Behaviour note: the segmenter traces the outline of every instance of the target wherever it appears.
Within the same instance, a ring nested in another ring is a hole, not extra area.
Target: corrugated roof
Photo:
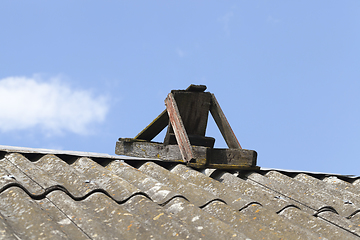
[[[175,238],[182,239],[358,239],[360,235],[360,178],[354,177],[317,173],[264,169],[249,172],[235,171],[224,171],[209,169],[198,171],[181,164],[165,164],[158,161],[91,153],[19,148],[0,146],[0,239],[171,239]]]

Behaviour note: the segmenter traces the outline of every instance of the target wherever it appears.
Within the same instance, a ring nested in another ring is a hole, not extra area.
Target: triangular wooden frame
[[[191,145],[190,141],[182,120],[174,93],[187,93],[191,92],[189,96],[196,96],[197,93],[204,92],[207,86],[202,85],[191,85],[185,90],[174,90],[169,94],[165,100],[166,109],[145,128],[133,139],[119,139],[116,150],[117,154],[146,157],[156,157],[165,161],[171,161],[172,159],[178,161],[178,157],[170,152],[176,152],[180,150],[183,161],[196,167],[206,166],[216,166],[220,168],[256,168],[256,163],[257,153],[252,150],[242,149],[215,96],[211,93],[206,92],[202,94],[211,94],[209,106],[208,110],[211,114],[225,141],[229,149],[217,149],[210,147],[197,146]],[[171,127],[176,139],[177,145],[169,145],[151,142],[166,126]],[[143,150],[138,152],[134,148],[135,145]],[[152,154],[143,154],[147,148]],[[128,147],[131,142],[134,146]],[[225,163],[231,163],[228,167]],[[206,128],[206,124],[202,127]],[[166,157],[162,157],[165,153]],[[178,145],[178,150],[175,149]]]

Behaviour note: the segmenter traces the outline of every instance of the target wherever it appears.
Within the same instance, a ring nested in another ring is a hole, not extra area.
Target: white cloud
[[[91,132],[88,128],[91,123],[102,122],[105,118],[109,108],[106,96],[94,96],[89,90],[76,90],[72,89],[58,78],[53,78],[46,81],[36,76],[31,78],[25,77],[8,77],[0,80],[0,131],[6,132],[9,131],[30,129],[36,127],[40,127],[47,135],[58,134],[64,131],[68,131],[79,134],[85,134]]]

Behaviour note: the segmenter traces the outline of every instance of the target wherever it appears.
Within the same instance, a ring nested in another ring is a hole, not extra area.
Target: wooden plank
[[[179,90],[177,91],[172,91],[175,100],[186,132],[191,142],[191,138],[190,136],[194,135],[201,136],[205,137],[206,129],[208,118],[211,99],[211,93],[195,92],[190,92]],[[170,125],[166,134],[164,141],[165,144],[176,144],[176,142],[170,135],[175,133]],[[205,142],[202,145],[204,146]]]
[[[177,142],[184,160],[188,162],[195,159],[186,131],[181,118],[180,115],[176,102],[172,93],[169,93],[166,99],[165,98],[165,103],[171,124],[172,127],[174,131]]]
[[[214,148],[216,149],[208,149],[207,158],[207,163],[209,166],[220,165],[229,165],[248,167],[255,167],[256,165],[257,155],[256,151],[244,149],[220,149]]]
[[[196,168],[205,168],[228,169],[257,169],[256,164],[257,153],[253,150],[239,149],[216,149],[200,146],[192,146],[192,151],[197,161],[187,162],[187,165]],[[160,143],[142,141],[135,139],[128,139],[120,138],[116,145],[115,153],[119,155],[123,155],[142,158],[146,158],[150,160],[157,160],[167,162],[171,162],[186,163],[183,158],[178,145],[164,145]]]
[[[231,128],[231,127],[226,118],[219,104],[214,95],[215,94],[211,94],[212,96],[212,100],[210,108],[210,111],[219,129],[227,144],[229,148],[239,149],[243,149],[242,148],[235,135]]]
[[[145,128],[134,138],[136,139],[140,139],[150,141],[155,137],[167,126],[168,126],[169,121],[169,117],[167,113],[167,110],[166,109],[156,118]]]
[[[211,94],[208,92],[202,93],[204,92],[196,92],[176,91],[172,91],[173,96],[176,101],[177,106],[183,123],[185,128],[188,135],[196,135],[205,136],[208,118],[209,111],[211,102]]]
[[[145,158],[154,159],[158,159],[162,161],[169,162],[180,162],[187,163],[184,161],[178,145],[166,145],[159,143],[154,142],[140,141],[136,139],[120,138],[116,144],[115,153],[119,155],[124,155],[128,156]],[[193,153],[196,158],[204,165],[206,161],[206,157],[207,149],[206,147],[196,147]]]

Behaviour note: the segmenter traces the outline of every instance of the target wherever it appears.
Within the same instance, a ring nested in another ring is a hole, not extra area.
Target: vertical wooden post
[[[166,99],[165,98],[165,103],[169,117],[171,125],[174,131],[175,136],[183,158],[185,161],[189,162],[194,159],[195,159],[190,142],[183,123],[177,106],[176,102],[172,93],[169,93]]]

